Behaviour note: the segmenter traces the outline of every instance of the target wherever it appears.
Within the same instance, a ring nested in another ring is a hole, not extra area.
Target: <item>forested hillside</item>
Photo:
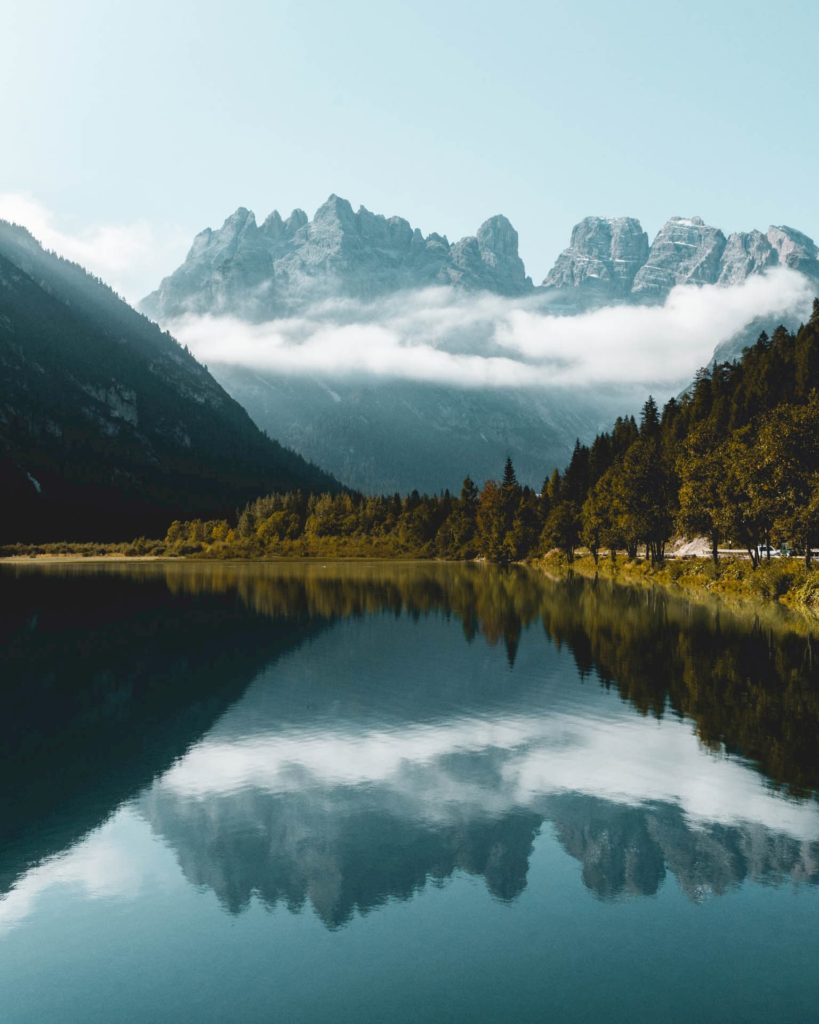
[[[332,490],[338,487],[334,479],[261,434],[245,412],[185,349],[80,267],[43,250],[26,230],[0,221],[0,485],[4,499],[0,508],[0,537],[3,541],[104,539],[163,532],[175,517],[199,515],[231,515],[254,495],[277,489]]]
[[[601,549],[633,558],[643,549],[652,562],[662,561],[671,536],[708,535],[716,558],[719,543],[743,548],[756,566],[761,546],[786,544],[809,560],[819,537],[819,299],[809,322],[793,334],[779,327],[770,338],[763,334],[739,361],[701,370],[684,397],[670,400],[661,412],[652,398],[645,403],[639,423],[632,417],[621,418],[587,447],[578,443],[565,472],[554,471],[539,492],[519,484],[510,459],[500,482],[488,480],[481,490],[467,477],[460,494],[367,497],[353,494],[310,496],[297,492],[260,498],[245,508],[237,520],[176,522],[166,536],[166,551],[255,557],[280,553],[406,555],[469,558],[481,555],[498,562],[514,561],[561,547],[570,559],[579,544],[588,547],[596,559]]]

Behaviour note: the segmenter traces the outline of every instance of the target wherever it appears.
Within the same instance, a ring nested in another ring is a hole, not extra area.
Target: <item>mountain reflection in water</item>
[[[23,919],[48,886],[69,883],[122,894],[140,884],[140,864],[120,836],[146,828],[170,850],[190,885],[214,892],[225,910],[238,914],[254,900],[298,911],[309,903],[328,928],[460,872],[481,877],[495,898],[511,902],[525,890],[533,843],[547,829],[580,865],[585,886],[601,899],[656,893],[670,873],[693,900],[725,892],[747,881],[813,883],[819,881],[819,671],[813,641],[798,621],[772,613],[768,621],[647,591],[579,580],[553,583],[530,571],[440,564],[168,564],[1,568],[3,693],[0,795],[5,835],[0,862],[0,929]]]

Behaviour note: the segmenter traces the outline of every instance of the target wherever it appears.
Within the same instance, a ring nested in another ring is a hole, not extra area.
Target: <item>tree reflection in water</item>
[[[819,881],[815,796],[819,781],[819,671],[811,638],[800,620],[691,603],[663,592],[578,580],[554,582],[528,570],[452,564],[137,564],[3,570],[0,585],[11,612],[2,623],[3,731],[0,789],[8,824],[0,875],[5,890],[33,863],[70,846],[129,798],[174,851],[189,882],[212,889],[228,911],[240,912],[253,898],[297,910],[309,902],[328,927],[460,871],[482,876],[494,897],[511,901],[524,890],[532,847],[540,830],[551,827],[565,850],[581,862],[584,884],[602,899],[656,892],[669,871],[693,899],[724,891],[745,881]],[[645,719],[665,723],[662,742],[685,743],[693,727],[703,747],[721,756],[696,762],[707,783],[719,786],[720,772],[761,773],[760,806],[780,808],[785,826],[743,807],[694,819],[674,791],[598,792],[584,774],[583,749],[602,727],[586,705],[555,707],[538,677],[515,670],[521,640],[543,626],[542,664],[560,667],[564,704],[592,684],[622,697],[605,725],[603,754],[621,765],[645,740]],[[367,680],[355,677],[355,663],[311,667],[311,657],[342,628],[366,630],[349,640],[382,646],[380,670]],[[437,670],[435,644],[451,634],[450,622],[458,622],[471,651],[476,640],[505,647],[506,672],[477,673],[475,657]],[[281,659],[301,660],[312,673],[308,702],[302,676],[291,686],[276,673]],[[409,688],[405,669],[419,667]]]

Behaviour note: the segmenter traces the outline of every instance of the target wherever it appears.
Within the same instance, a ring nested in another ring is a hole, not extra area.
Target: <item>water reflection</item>
[[[554,584],[530,572],[447,565],[209,565],[185,563],[0,571],[6,617],[2,624],[3,730],[0,787],[5,835],[0,864],[6,923],[21,920],[48,886],[69,884],[96,893],[133,894],[144,882],[146,833],[172,854],[190,884],[214,893],[227,912],[240,913],[254,899],[296,911],[309,904],[329,928],[461,871],[482,878],[493,897],[511,902],[525,889],[533,843],[549,833],[581,864],[584,885],[601,899],[657,892],[669,873],[693,900],[745,883],[819,882],[819,743],[819,677],[811,639],[797,619],[748,617],[647,592],[574,581]]]

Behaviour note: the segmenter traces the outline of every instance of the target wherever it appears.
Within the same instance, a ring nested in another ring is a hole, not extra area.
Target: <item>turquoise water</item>
[[[812,1021],[819,995],[818,653],[798,623],[694,606],[657,594],[576,582],[550,583],[531,573],[436,565],[183,565],[2,569],[0,797],[5,836],[0,853],[0,1022],[306,1021]]]

